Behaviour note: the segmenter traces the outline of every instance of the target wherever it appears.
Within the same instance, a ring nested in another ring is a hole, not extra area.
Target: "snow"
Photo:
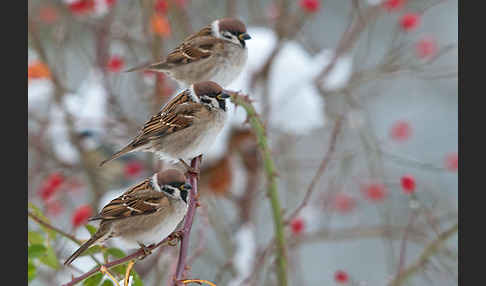
[[[310,55],[298,42],[289,41],[284,43],[279,53],[276,57],[269,75],[269,101],[271,105],[269,119],[268,128],[277,129],[283,132],[299,135],[306,135],[318,128],[323,127],[325,123],[324,100],[314,86],[313,80],[330,61],[333,54],[331,51],[325,50],[315,56]],[[277,42],[277,36],[271,29],[259,27],[249,27],[248,32],[253,38],[247,42],[249,52],[247,64],[238,78],[231,84],[224,88],[235,91],[239,91],[250,96],[257,111],[261,114],[263,98],[262,89],[250,90],[251,76],[261,68],[271,54]],[[226,150],[226,144],[231,126],[241,126],[246,118],[246,112],[240,107],[234,112],[234,105],[230,103],[228,110],[228,122],[206,157],[210,160],[221,157]],[[340,79],[340,76],[345,76],[351,67],[351,59],[346,57],[338,62],[326,84],[331,88],[341,87],[348,79]]]
[[[323,108],[324,102],[318,91],[314,89],[312,80],[329,60],[328,58],[311,56],[301,45],[293,41],[287,41],[283,46],[274,60],[269,76],[269,98],[271,113],[269,117],[269,123],[272,128],[277,128],[285,132],[296,134],[306,134],[316,128],[324,126],[324,115]],[[258,112],[262,112],[263,95],[261,90],[251,90],[250,85],[251,76],[261,68],[275,47],[277,40],[275,33],[271,29],[250,27],[247,32],[253,37],[247,43],[249,51],[248,62],[242,73],[227,89],[239,91],[250,95]],[[243,118],[238,113],[232,121],[241,124],[245,119],[243,111]]]
[[[246,223],[239,228],[234,237],[236,245],[236,250],[235,254],[233,258],[233,263],[235,270],[237,274],[235,278],[229,282],[228,286],[234,286],[241,285],[244,280],[251,274],[254,263],[254,259],[256,254],[256,244],[253,225],[249,223]]]
[[[335,64],[327,76],[324,80],[323,85],[323,89],[328,91],[332,91],[340,89],[346,86],[349,81],[351,77],[353,64],[352,61],[352,57],[349,55],[343,55],[337,59]]]
[[[47,129],[48,136],[52,142],[53,151],[59,159],[67,163],[73,164],[79,161],[79,155],[76,149],[70,142],[68,134],[68,129],[65,123],[66,111],[70,113],[73,118],[75,130],[78,132],[85,130],[102,131],[106,116],[107,96],[102,84],[102,75],[98,70],[93,70],[88,75],[79,88],[77,93],[67,93],[63,95],[62,104],[63,108],[52,102],[53,92],[53,87],[51,82],[47,80],[34,80],[29,83],[28,94],[28,107],[29,111],[35,113],[42,118],[46,111],[49,121]],[[53,103],[49,107],[49,102]]]

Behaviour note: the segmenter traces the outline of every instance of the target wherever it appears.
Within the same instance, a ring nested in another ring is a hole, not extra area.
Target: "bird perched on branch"
[[[136,242],[143,248],[146,255],[150,252],[146,246],[161,241],[172,233],[183,219],[188,209],[188,194],[191,188],[191,184],[185,183],[185,176],[179,171],[174,169],[170,169],[165,171],[156,173],[142,182],[134,186],[117,198],[108,203],[101,211],[98,215],[89,219],[91,221],[96,220],[100,220],[100,226],[96,233],[67,259],[64,264],[69,265],[81,254],[89,247],[94,244],[103,242],[112,237],[121,237],[126,240]]]
[[[216,83],[209,81],[192,84],[188,89],[183,91],[166,104],[161,111],[149,120],[130,143],[109,158],[101,162],[100,166],[125,154],[135,151],[153,152],[163,160],[180,161],[190,169],[184,161],[205,153],[211,146],[223,127],[227,116],[226,99],[230,98],[230,92],[224,90]]]
[[[238,19],[230,18],[225,18],[216,20],[196,33],[189,36],[176,48],[170,52],[164,60],[153,63],[145,64],[125,71],[148,70],[165,73],[176,80],[188,86],[193,83],[203,81],[213,81],[223,86],[230,84],[240,73],[246,63],[248,55],[248,51],[245,41],[251,39],[247,32],[245,24]]]

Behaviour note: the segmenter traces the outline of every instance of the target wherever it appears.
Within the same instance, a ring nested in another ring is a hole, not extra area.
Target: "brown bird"
[[[148,70],[166,73],[171,77],[187,86],[193,83],[203,81],[213,81],[223,86],[227,86],[239,75],[247,61],[248,51],[245,41],[252,38],[247,34],[246,25],[238,19],[230,18],[222,18],[214,21],[196,33],[188,37],[176,48],[169,53],[166,58],[158,62],[146,64],[125,71]]]
[[[185,183],[185,177],[179,170],[172,169],[157,173],[134,186],[117,198],[113,200],[104,207],[98,215],[89,219],[91,221],[96,220],[100,220],[100,226],[96,233],[67,259],[64,264],[69,265],[90,246],[96,243],[101,243],[112,237],[121,237],[126,240],[136,242],[146,251],[146,246],[161,241],[174,231],[178,224],[183,220],[188,208],[187,199],[192,185]]]
[[[125,154],[135,151],[153,152],[163,160],[175,161],[182,160],[189,160],[197,156],[206,152],[212,145],[215,139],[223,127],[227,116],[226,111],[226,99],[230,97],[229,93],[221,88],[218,84],[209,81],[196,83],[192,85],[167,103],[159,113],[151,118],[143,127],[135,138],[127,145],[108,159],[100,163],[100,166]]]

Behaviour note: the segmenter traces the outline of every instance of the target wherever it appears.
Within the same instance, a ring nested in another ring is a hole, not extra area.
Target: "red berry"
[[[88,220],[88,218],[92,216],[93,211],[90,205],[82,205],[75,210],[72,217],[72,223],[74,227],[78,227],[85,224]]]
[[[384,8],[390,12],[393,11],[397,11],[401,9],[404,5],[406,1],[404,0],[386,0],[383,4]]]
[[[379,202],[383,201],[386,197],[388,192],[384,185],[380,183],[371,183],[365,185],[362,190],[366,198],[374,202]]]
[[[347,283],[349,280],[349,276],[345,271],[339,270],[335,272],[334,277],[335,281],[338,283]]]
[[[301,8],[305,11],[309,13],[313,13],[317,12],[320,8],[320,1],[318,0],[300,0],[299,4]]]
[[[438,49],[437,44],[434,38],[428,37],[427,38],[423,38],[419,40],[416,44],[416,53],[417,57],[422,58],[432,57],[433,56],[437,54]]]
[[[108,70],[112,72],[120,72],[123,67],[124,63],[123,58],[119,57],[121,56],[113,55],[109,60],[107,66]]]
[[[165,0],[157,0],[154,6],[155,11],[162,14],[166,14],[168,9],[168,2]]]
[[[399,141],[403,141],[407,140],[411,136],[412,130],[410,124],[406,121],[401,120],[396,122],[392,125],[390,132],[390,135],[393,140]]]
[[[44,186],[40,189],[39,194],[43,201],[46,201],[50,199],[53,195],[55,193],[55,189],[49,186]]]
[[[403,190],[406,194],[410,194],[414,192],[415,191],[416,183],[414,177],[411,175],[404,175],[401,179],[401,185],[403,189]]]
[[[50,187],[56,188],[60,186],[64,181],[64,177],[59,173],[53,173],[48,177],[47,181]]]
[[[94,0],[79,0],[69,4],[69,8],[73,14],[82,14],[90,12],[94,10],[95,6]]]
[[[64,177],[59,173],[52,173],[54,174],[49,175],[47,179],[42,183],[42,186],[39,192],[39,194],[44,201],[48,201],[55,193],[59,188],[59,187],[64,181]]]
[[[448,170],[453,172],[457,171],[458,167],[458,154],[456,151],[455,153],[451,153],[446,156],[445,162],[445,166]]]
[[[129,178],[137,177],[141,172],[143,168],[143,165],[138,161],[134,160],[127,163],[124,168],[124,172],[126,177]]]
[[[415,13],[407,13],[402,16],[400,20],[400,24],[403,30],[408,31],[410,31],[418,27],[418,26],[420,22],[420,15]]]
[[[356,203],[355,199],[349,195],[345,193],[339,193],[334,196],[333,205],[334,209],[341,213],[347,213],[351,211],[355,208]]]
[[[291,230],[294,235],[298,235],[304,230],[305,226],[303,219],[299,218],[295,218],[290,222]]]

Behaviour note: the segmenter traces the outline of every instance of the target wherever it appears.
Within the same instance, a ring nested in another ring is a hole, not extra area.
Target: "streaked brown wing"
[[[101,219],[106,220],[112,220],[121,219],[134,216],[151,214],[162,208],[167,207],[169,203],[167,196],[163,193],[156,191],[149,191],[139,194],[135,193],[129,194],[125,194],[113,200],[103,208],[100,214],[96,217],[89,220]]]
[[[191,126],[193,122],[196,118],[195,114],[202,108],[203,108],[201,104],[195,103],[192,101],[187,91],[184,91],[168,103],[157,115],[153,116],[149,121],[145,123],[139,135],[136,137],[131,145],[135,147],[146,143],[151,140],[156,139],[181,130]]]
[[[191,39],[182,43],[180,46],[167,55],[166,64],[172,66],[190,63],[193,62],[210,57],[215,45],[223,41],[212,36],[203,36],[201,37],[194,37]]]

